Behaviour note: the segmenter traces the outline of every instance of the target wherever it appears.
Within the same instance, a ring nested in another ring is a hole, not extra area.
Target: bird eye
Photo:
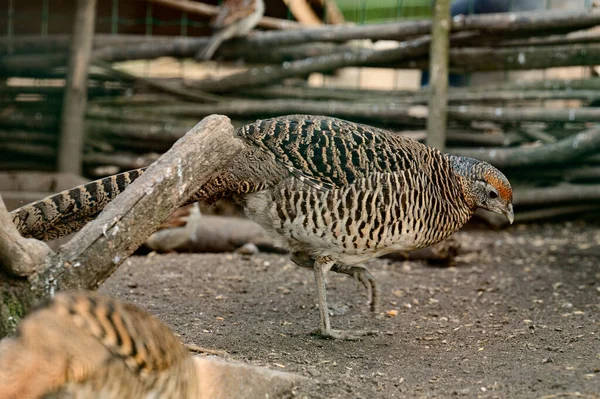
[[[494,190],[490,190],[488,195],[489,195],[490,198],[494,199],[498,197],[498,193]]]

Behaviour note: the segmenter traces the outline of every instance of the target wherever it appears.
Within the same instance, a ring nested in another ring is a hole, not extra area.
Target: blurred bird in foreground
[[[197,52],[195,56],[196,60],[210,60],[222,42],[235,37],[239,37],[247,35],[258,23],[263,16],[265,11],[265,6],[263,0],[224,0],[218,14],[211,22],[211,26],[214,32],[208,44]]]
[[[195,361],[180,341],[165,324],[139,308],[92,292],[58,293],[55,298],[46,305],[34,311],[19,324],[16,337],[0,341],[0,399],[63,398],[101,398],[105,399],[130,398],[199,398],[200,378]]]

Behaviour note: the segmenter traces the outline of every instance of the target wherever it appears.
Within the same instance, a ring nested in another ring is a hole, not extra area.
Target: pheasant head
[[[463,189],[465,196],[474,209],[481,208],[499,214],[505,215],[510,223],[512,224],[514,220],[514,214],[512,202],[513,198],[513,193],[510,183],[504,174],[489,163],[472,158],[447,155],[454,170],[458,175],[462,177]]]

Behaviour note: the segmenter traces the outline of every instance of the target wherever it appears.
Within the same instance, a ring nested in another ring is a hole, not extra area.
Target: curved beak
[[[514,216],[513,205],[511,204],[509,204],[506,211],[505,210],[505,215],[507,218],[510,224],[513,224],[514,220]]]

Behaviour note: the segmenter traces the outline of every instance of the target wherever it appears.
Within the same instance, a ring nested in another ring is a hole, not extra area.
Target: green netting
[[[391,21],[401,19],[409,19],[426,18],[431,16],[430,0],[338,0],[336,1],[346,20],[357,23]]]

